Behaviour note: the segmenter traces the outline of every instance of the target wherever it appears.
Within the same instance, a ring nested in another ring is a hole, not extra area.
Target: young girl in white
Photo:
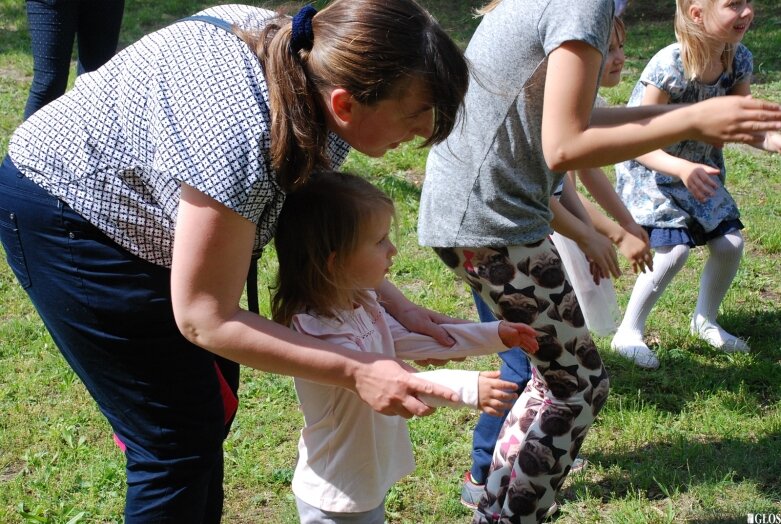
[[[374,291],[383,281],[397,251],[389,236],[395,208],[387,195],[358,176],[334,172],[315,173],[308,183],[288,196],[279,219],[275,241],[279,262],[279,279],[272,303],[273,320],[304,333],[361,353],[376,353],[412,360],[491,354],[517,345],[532,353],[538,349],[535,330],[524,324],[505,322],[443,325],[456,344],[447,348],[430,337],[408,331],[386,312]],[[295,385],[306,422],[299,441],[299,458],[292,484],[302,524],[312,522],[378,524],[384,523],[384,498],[392,484],[415,469],[407,427],[403,417],[379,415],[349,390],[296,378]],[[458,406],[471,406],[497,416],[515,401],[517,384],[498,379],[499,373],[452,370],[438,370],[418,374],[426,379],[451,388],[459,394]],[[430,405],[442,405],[436,397],[420,398]]]
[[[642,339],[647,316],[666,287],[683,266],[692,247],[706,244],[710,255],[702,273],[697,304],[690,323],[691,332],[716,348],[729,352],[747,352],[749,348],[745,341],[725,331],[716,321],[718,309],[738,269],[743,250],[742,225],[736,202],[725,187],[725,166],[721,148],[705,142],[686,140],[617,165],[617,190],[637,222],[647,228],[655,253],[652,273],[641,274],[637,280],[622,323],[612,342],[612,347],[622,355],[644,368],[658,368],[658,360]],[[689,103],[726,95],[749,95],[752,70],[752,54],[740,42],[751,24],[754,14],[752,2],[744,0],[677,0],[675,27],[678,42],[658,52],[646,67],[630,99],[629,106],[663,104]],[[781,137],[776,133],[767,132],[757,136],[755,147],[777,152],[781,147]]]

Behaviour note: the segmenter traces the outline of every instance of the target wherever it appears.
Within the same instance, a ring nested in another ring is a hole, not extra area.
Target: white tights
[[[648,315],[671,280],[683,267],[688,257],[690,248],[684,245],[657,247],[653,261],[654,271],[639,274],[618,333],[622,336],[635,338],[642,337]],[[700,316],[710,322],[715,324],[718,309],[736,274],[743,251],[743,238],[739,230],[722,235],[707,242],[709,256],[702,273],[697,304],[693,318]]]

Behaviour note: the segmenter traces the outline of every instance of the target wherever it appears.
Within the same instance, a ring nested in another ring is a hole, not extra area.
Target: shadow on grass
[[[781,435],[775,433],[756,440],[723,439],[703,440],[692,440],[681,438],[668,443],[652,444],[623,452],[603,452],[598,449],[589,451],[588,460],[602,469],[595,475],[573,476],[564,494],[565,498],[571,498],[587,489],[589,494],[606,502],[642,492],[650,500],[658,500],[695,490],[699,486],[715,486],[734,483],[749,482],[770,499],[777,500],[781,494],[781,480],[778,473],[781,469]]]
[[[611,377],[611,396],[638,399],[646,406],[672,413],[679,413],[695,400],[722,392],[728,392],[756,403],[756,407],[768,406],[781,401],[781,367],[778,363],[781,358],[781,311],[769,311],[733,313],[720,317],[720,321],[726,329],[749,339],[752,349],[750,354],[727,354],[709,347],[703,342],[688,334],[667,339],[665,348],[652,347],[660,356],[661,364],[660,369],[652,371],[641,369],[609,349],[605,349],[608,340],[601,341],[601,353]]]

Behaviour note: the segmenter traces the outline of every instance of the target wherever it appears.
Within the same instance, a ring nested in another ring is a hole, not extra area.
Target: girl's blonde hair
[[[284,16],[271,21],[259,32],[235,30],[255,51],[263,66],[269,91],[271,118],[271,163],[281,187],[288,191],[304,183],[312,170],[332,168],[327,154],[327,131],[321,96],[331,88],[344,87],[359,103],[371,105],[383,100],[401,96],[410,80],[419,79],[423,81],[434,107],[434,129],[424,146],[443,141],[452,130],[468,86],[469,69],[461,51],[428,12],[413,0],[335,0],[311,19],[313,36],[311,49],[290,50],[291,20]]]
[[[358,288],[344,268],[348,259],[355,251],[372,221],[382,216],[395,215],[393,202],[386,194],[359,176],[334,171],[314,172],[306,183],[287,197],[277,224],[275,243],[279,265],[278,275],[271,302],[272,319],[281,324],[289,326],[294,315],[306,311],[328,317],[337,317],[340,311],[349,310],[355,304],[365,304],[366,292]]]
[[[681,58],[686,78],[692,80],[700,80],[714,58],[708,43],[709,38],[702,25],[695,22],[690,16],[689,12],[692,5],[699,5],[703,10],[703,16],[709,16],[709,8],[713,7],[717,0],[676,0],[676,9],[674,25],[676,37],[681,46]],[[727,73],[731,72],[736,50],[736,45],[726,44],[720,57],[721,65]]]

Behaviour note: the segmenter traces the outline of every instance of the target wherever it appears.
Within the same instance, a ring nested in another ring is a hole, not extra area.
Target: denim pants
[[[61,201],[23,176],[7,156],[0,170],[0,237],[9,265],[36,308],[59,350],[89,391],[125,448],[127,470],[126,522],[212,523],[220,521],[223,497],[223,460],[222,445],[230,417],[220,391],[227,384],[234,393],[238,386],[238,365],[221,359],[185,340],[175,324],[170,296],[170,270],[139,259],[116,244]]]
[[[479,484],[485,483],[491,463],[494,450],[502,425],[508,412],[505,412],[503,416],[497,417],[482,412],[473,432],[472,461],[470,472],[473,481]],[[512,348],[498,354],[502,361],[500,369],[500,378],[518,384],[518,395],[524,390],[531,377],[531,370],[528,358],[519,348]],[[496,320],[494,313],[477,292],[472,290],[473,299],[481,322],[491,322]]]
[[[26,0],[27,16],[32,45],[34,75],[24,114],[25,120],[41,107],[62,95],[66,89],[74,40],[78,40],[78,74],[94,71],[110,59],[116,51],[124,8],[124,0]]]

